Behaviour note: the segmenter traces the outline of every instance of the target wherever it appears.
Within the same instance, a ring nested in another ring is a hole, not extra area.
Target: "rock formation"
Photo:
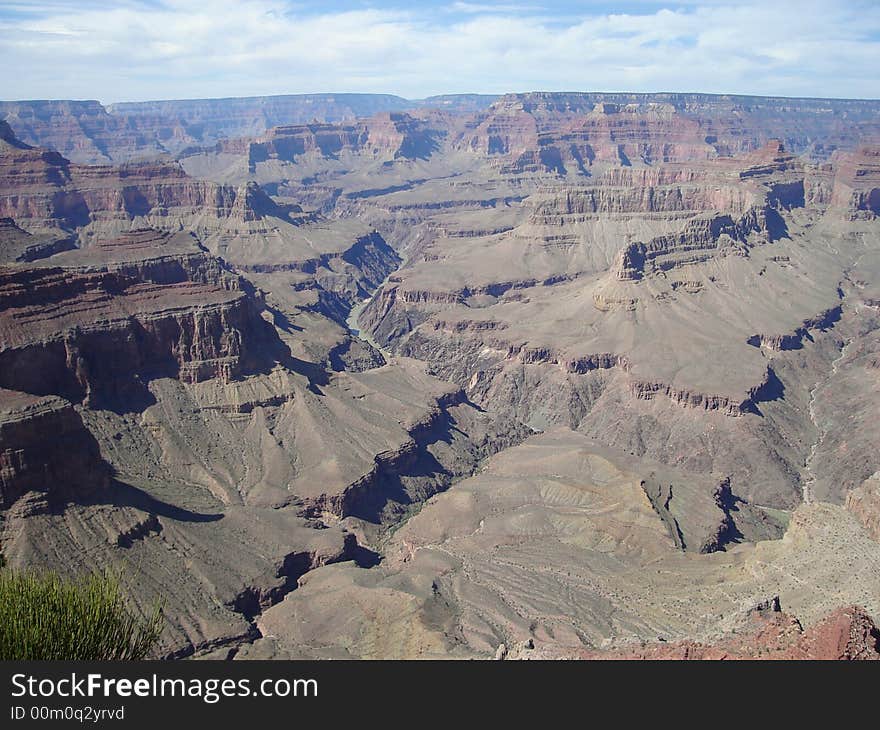
[[[13,565],[50,565],[74,572],[121,564],[137,566],[125,579],[139,610],[166,596],[170,619],[159,653],[176,657],[428,657],[875,658],[880,562],[875,494],[880,316],[876,102],[671,94],[533,94],[428,99],[333,95],[99,105],[94,102],[3,102],[0,109],[0,196],[0,549]]]
[[[473,94],[451,95],[409,101],[397,96],[376,94],[285,95],[285,96],[119,103],[105,107],[96,101],[0,101],[0,120],[10,123],[19,138],[32,145],[50,148],[77,162],[86,164],[121,163],[168,153],[175,154],[192,145],[212,145],[223,139],[247,136],[258,136],[275,127],[319,121],[327,123],[346,121],[381,113],[437,108],[452,113],[475,113],[487,107],[496,97]]]
[[[110,473],[107,465],[101,458],[97,441],[84,425],[80,417],[70,404],[55,396],[40,397],[18,392],[3,390],[0,394],[3,409],[0,413],[0,443],[3,447],[0,457],[0,506],[8,510],[24,495],[31,497],[30,511],[69,500],[86,501],[107,491]],[[47,434],[52,434],[52,448],[47,448]]]
[[[846,508],[854,513],[874,538],[880,540],[880,474],[875,473],[872,477],[868,478],[858,487],[848,493],[846,499]]]
[[[786,660],[859,661],[880,659],[880,632],[869,615],[861,607],[852,606],[838,609],[820,621],[804,629],[795,618],[782,612],[756,611],[750,615],[751,620],[743,630],[744,635],[728,638],[710,645],[693,642],[682,642],[647,644],[637,648],[600,652],[585,652],[577,657],[581,659],[618,660]],[[539,652],[521,651],[511,658],[551,658]]]

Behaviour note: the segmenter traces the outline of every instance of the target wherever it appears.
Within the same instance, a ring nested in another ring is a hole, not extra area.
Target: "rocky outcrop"
[[[845,503],[846,508],[855,515],[874,539],[880,541],[880,471],[866,480],[859,486],[847,493]]]
[[[688,264],[698,263],[718,255],[747,255],[747,249],[751,245],[750,234],[759,234],[769,243],[782,234],[780,227],[781,221],[773,210],[768,208],[752,208],[736,221],[729,214],[698,218],[689,222],[682,233],[657,237],[647,243],[635,242],[628,245],[620,253],[614,268],[617,281],[637,281],[655,272],[666,271]]]
[[[133,230],[111,238],[102,238],[94,241],[89,247],[53,260],[68,270],[86,273],[97,270],[104,270],[133,280],[158,284],[176,284],[188,281],[215,286],[229,291],[243,289],[242,280],[218,259],[201,248],[191,233],[171,233],[148,228]]]
[[[834,173],[833,186],[830,196],[829,205],[851,220],[860,219],[872,219],[880,217],[880,146],[863,146],[854,152],[837,154],[832,161]]]
[[[11,218],[0,218],[0,264],[15,262],[29,262],[44,258],[60,252],[73,249],[75,245],[74,237],[67,235],[32,235],[18,227]]]
[[[162,123],[156,119],[149,120],[152,124],[139,124],[139,120],[129,120],[113,116],[97,101],[46,100],[48,101],[33,101],[0,102],[0,119],[5,119],[19,138],[32,145],[51,149],[82,164],[98,164],[160,154],[167,149],[150,126],[163,127],[165,142],[178,135],[186,138],[185,132],[174,129],[175,123]]]
[[[361,321],[377,321],[374,332],[390,336],[389,343],[408,356],[427,360],[436,374],[454,381],[467,390],[469,396],[481,402],[488,383],[496,377],[503,379],[505,370],[512,365],[551,365],[565,375],[585,375],[604,370],[618,370],[624,372],[626,387],[635,400],[651,401],[660,396],[679,406],[736,417],[758,412],[758,403],[778,397],[775,389],[777,380],[771,368],[765,368],[763,378],[738,397],[730,394],[703,392],[697,389],[645,378],[634,372],[629,357],[614,353],[596,353],[581,355],[563,353],[549,347],[533,347],[504,340],[504,327],[490,321],[467,327],[461,321],[445,327],[442,320],[432,320],[430,330],[423,328],[409,334],[419,322],[392,304],[383,316],[375,310]],[[406,334],[401,344],[395,342]]]
[[[661,477],[654,471],[641,481],[641,486],[658,515],[665,524],[674,543],[681,550],[704,554],[724,550],[731,544],[741,540],[742,534],[737,527],[733,514],[737,510],[736,500],[731,491],[729,477],[718,479],[709,475],[703,479],[692,474],[680,475],[667,471]]]
[[[449,409],[466,401],[465,394],[459,390],[448,392],[438,397],[434,405],[415,422],[407,425],[409,438],[396,448],[376,454],[371,470],[335,494],[326,494],[305,500],[300,508],[303,515],[317,517],[328,513],[340,518],[355,516],[375,523],[387,519],[389,509],[399,511],[402,505],[424,500],[449,486],[456,475],[442,472],[429,482],[417,479],[414,487],[419,490],[417,494],[407,494],[405,483],[408,477],[418,477],[434,459],[428,451],[429,446],[441,438],[445,438],[451,421]],[[471,461],[466,468],[474,466],[475,462]]]
[[[54,151],[4,143],[6,148],[0,150],[0,216],[14,219],[17,225],[29,229],[48,229],[59,228],[70,231],[95,223],[113,227],[135,219],[151,220],[181,229],[184,220],[193,223],[211,220],[259,221],[266,217],[284,219],[301,209],[280,207],[254,183],[234,187],[190,178],[177,163],[152,163],[89,167],[74,164]]]
[[[254,579],[237,594],[229,604],[230,608],[250,621],[254,620],[266,609],[278,603],[289,593],[297,588],[298,582],[305,574],[320,567],[357,558],[358,546],[354,533],[345,533],[341,548],[334,546],[329,550],[324,546],[319,549],[303,550],[287,554],[271,569],[264,575]]]
[[[398,112],[381,114],[361,121],[345,123],[316,123],[272,128],[262,139],[256,141],[236,140],[223,141],[216,146],[217,152],[246,153],[250,172],[255,172],[259,164],[271,160],[297,162],[304,157],[334,159],[340,154],[345,153],[389,160],[427,158],[437,149],[439,138],[445,133],[407,114]]]
[[[876,660],[880,659],[880,632],[867,612],[859,606],[850,606],[836,610],[823,619],[805,629],[796,618],[779,610],[768,609],[753,611],[747,625],[737,635],[725,638],[713,644],[690,641],[646,644],[638,647],[607,651],[585,651],[577,658],[612,660],[661,660]],[[521,653],[515,658],[528,658]]]
[[[706,159],[716,155],[715,149],[707,143],[698,123],[679,114],[673,105],[652,101],[641,104],[624,104],[583,95],[574,104],[560,103],[546,95],[508,95],[494,104],[474,130],[464,136],[461,146],[498,160],[499,168],[505,173],[544,172],[587,174],[592,165],[600,163],[628,166],[638,164]]]
[[[803,325],[795,329],[794,332],[774,335],[762,334],[756,334],[747,339],[748,344],[778,352],[803,348],[804,340],[809,337],[812,330],[824,330],[830,328],[841,318],[842,310],[841,305],[829,309],[814,317],[804,320]]]
[[[754,411],[753,401],[749,398],[738,400],[726,395],[703,393],[692,389],[676,387],[672,384],[643,380],[634,378],[629,381],[629,388],[633,397],[639,400],[652,400],[660,394],[672,402],[683,407],[701,409],[707,411],[717,411],[725,415],[735,417]]]
[[[0,271],[0,386],[41,395],[56,394],[96,405],[108,398],[122,406],[126,400],[139,404],[140,378],[159,374],[196,382],[215,377],[230,379],[258,365],[260,347],[267,335],[257,304],[246,292],[188,281],[166,284],[145,283],[115,271],[84,273],[48,268]]]
[[[19,140],[15,135],[14,130],[10,127],[8,123],[4,121],[0,121],[0,143],[4,147],[15,147],[19,149],[27,149],[29,146]]]
[[[534,224],[552,226],[567,225],[601,217],[638,213],[687,214],[715,211],[729,211],[735,215],[742,215],[759,197],[746,188],[730,185],[719,187],[715,181],[688,183],[644,184],[641,180],[626,184],[620,184],[629,181],[617,180],[617,184],[602,184],[605,180],[600,180],[598,185],[591,187],[579,187],[550,192],[533,197],[534,209],[529,220]],[[633,176],[645,180],[646,175]],[[659,177],[654,169],[652,177]]]
[[[515,175],[531,172],[589,174],[591,167],[601,163],[624,167],[699,160],[729,156],[758,149],[776,136],[797,153],[817,141],[857,122],[876,123],[873,101],[799,100],[695,94],[579,94],[531,93],[506,95],[490,107],[463,136],[458,146],[491,157],[502,171]]]
[[[332,270],[334,261],[343,262],[357,267],[363,276],[363,283],[365,287],[372,289],[382,281],[389,272],[394,270],[400,261],[400,257],[384,240],[377,232],[373,231],[355,238],[348,249],[341,252],[329,252],[317,256],[281,261],[253,263],[242,261],[235,261],[236,269],[244,272],[267,273],[289,271],[316,275],[320,269]]]
[[[56,396],[40,397],[0,388],[0,509],[7,509],[25,495],[31,496],[25,511],[30,513],[46,505],[55,505],[68,499],[85,500],[100,494],[109,486],[110,470],[101,457],[98,443],[85,427],[80,417],[71,404]]]

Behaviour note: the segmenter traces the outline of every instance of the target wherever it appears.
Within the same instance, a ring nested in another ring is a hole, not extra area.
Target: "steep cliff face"
[[[880,146],[864,146],[853,152],[838,154],[833,163],[834,181],[830,196],[829,205],[851,219],[873,219],[880,216]]]
[[[570,169],[573,173],[588,174],[591,167],[604,163],[625,166],[701,160],[715,156],[718,152],[706,141],[698,122],[682,116],[670,104],[622,105],[610,102],[598,102],[587,114],[577,115],[567,111],[550,113],[514,97],[496,103],[485,120],[463,138],[461,143],[465,148],[499,159],[500,170],[510,173],[546,171],[565,175]]]
[[[42,187],[60,187],[70,181],[70,162],[58,153],[50,150],[32,147],[20,141],[12,132],[11,127],[0,122],[0,163],[5,188],[10,191],[25,192],[30,189]]]
[[[221,141],[213,148],[216,152],[237,155],[246,155],[249,173],[255,173],[261,163],[274,162],[298,163],[319,160],[336,160],[339,155],[362,155],[369,159],[389,160],[427,158],[438,148],[440,139],[446,134],[441,125],[433,124],[405,113],[383,113],[363,120],[344,123],[316,123],[275,127],[258,140],[252,141],[240,138]],[[187,154],[197,153],[201,150],[191,150]]]
[[[203,142],[226,137],[258,136],[273,127],[295,124],[305,124],[314,120],[331,123],[369,116],[380,112],[407,109],[408,103],[404,99],[390,95],[372,94],[321,94],[317,95],[292,95],[219,99],[160,101],[152,102],[128,102],[110,105],[107,110],[113,115],[136,120],[144,118],[174,119],[199,130]]]
[[[689,221],[681,234],[660,236],[647,243],[635,242],[622,249],[613,270],[618,281],[636,281],[653,274],[702,262],[716,255],[747,255],[750,234],[758,234],[763,241],[771,242],[784,231],[784,224],[773,209],[756,207],[749,210],[737,221],[728,215],[718,215]]]
[[[28,237],[22,232],[7,231],[9,257],[31,259],[72,246],[77,238],[84,249],[63,262],[81,273],[94,273],[95,268],[126,277],[125,290],[132,283],[176,284],[182,290],[186,281],[226,290],[241,289],[240,282],[215,258],[219,255],[242,271],[261,279],[266,291],[296,301],[292,306],[274,300],[279,316],[293,316],[305,309],[335,321],[334,341],[318,344],[325,354],[345,352],[350,363],[376,361],[375,353],[362,352],[342,330],[349,308],[370,292],[399,263],[399,257],[376,232],[356,223],[335,224],[292,203],[279,204],[253,181],[233,187],[191,178],[175,163],[93,167],[75,166],[55,153],[10,143],[0,157],[0,191],[0,209],[14,216],[17,224],[45,234]],[[187,331],[240,326],[240,316],[227,321],[224,314],[211,325],[180,322],[182,344],[173,351],[201,350],[189,360],[211,360],[214,366],[185,366],[182,371],[187,379],[203,380],[212,373],[227,376],[239,372],[237,334],[204,349],[188,343]],[[170,348],[166,331],[160,351]],[[242,316],[254,324],[254,312]],[[172,355],[180,364],[189,358]],[[192,234],[170,236],[183,229]],[[214,253],[212,257],[197,241]]]
[[[134,219],[167,219],[173,226],[186,218],[231,219],[242,221],[258,221],[265,215],[287,215],[254,185],[235,188],[190,178],[177,164],[149,164],[118,167],[89,167],[73,165],[56,153],[33,149],[8,149],[0,158],[0,215],[14,219],[19,225],[35,229],[60,228],[72,230],[93,224],[109,226]]]
[[[213,143],[221,138],[260,135],[273,126],[307,122],[318,117],[332,122],[405,107],[407,102],[397,97],[374,95],[324,95],[319,96],[266,97],[116,104],[106,108],[96,101],[36,101],[0,102],[0,115],[15,131],[19,138],[33,145],[50,148],[81,164],[104,164],[110,162],[123,162],[177,152],[192,145]]]
[[[827,211],[831,214],[849,221],[875,219],[880,213],[880,149],[875,141],[852,150],[834,152],[831,161],[811,167],[808,171],[805,182],[807,198],[811,205]]]
[[[71,499],[83,501],[102,494],[109,487],[110,471],[100,455],[98,443],[86,428],[71,404],[55,396],[41,397],[0,389],[0,508],[7,509],[26,494],[31,497],[26,511],[30,512]],[[52,434],[51,445],[47,444],[47,434]]]
[[[227,143],[220,143],[219,150],[235,152],[235,147],[244,143],[247,152],[249,169],[253,171],[258,163],[273,159],[292,161],[303,155],[312,154],[324,157],[329,157],[343,151],[357,151],[366,144],[368,135],[366,128],[362,125],[348,124],[313,123],[308,125],[276,127],[269,132],[263,141],[231,140]]]
[[[221,140],[261,136],[274,127],[320,123],[333,124],[376,115],[438,109],[458,117],[473,116],[469,131],[462,135],[461,147],[497,158],[501,168],[511,171],[587,171],[595,162],[627,165],[731,155],[761,146],[769,138],[782,135],[791,149],[825,159],[835,148],[851,145],[853,128],[859,127],[859,135],[877,134],[876,103],[868,101],[792,99],[694,94],[530,94],[510,94],[501,98],[473,95],[454,95],[411,101],[388,95],[355,94],[309,95],[122,103],[104,107],[95,101],[30,101],[0,102],[0,120],[5,119],[26,143],[53,149],[78,163],[93,164],[128,161],[178,153],[191,146],[211,146]]]
[[[798,152],[842,129],[851,129],[859,120],[876,126],[875,108],[870,101],[801,100],[685,94],[532,94],[510,94],[497,101],[461,139],[460,146],[495,159],[499,169],[509,173],[542,172],[588,174],[593,166],[607,164],[626,167],[678,162],[691,162],[739,154],[760,148],[773,137],[781,137],[787,146]],[[870,134],[873,126],[859,130],[858,135]]]
[[[390,116],[409,110],[420,114],[427,110],[439,109],[447,114],[466,115],[484,110],[497,97],[471,94],[451,95],[415,100],[380,94],[320,94],[219,99],[125,102],[104,107],[96,101],[18,101],[0,102],[0,122],[6,120],[22,140],[32,145],[50,148],[79,164],[120,163],[184,152],[188,148],[221,143],[225,150],[236,147],[221,141],[258,137],[275,127],[293,125],[332,124],[381,115]],[[420,146],[404,145],[405,155],[421,150]]]
[[[0,353],[3,364],[3,387],[43,395],[56,394],[88,403],[110,398],[120,406],[128,393],[137,399],[139,378],[160,374],[176,376],[191,383],[214,377],[228,379],[264,363],[260,350],[272,341],[260,316],[261,300],[243,289],[240,278],[200,247],[191,234],[143,229],[99,240],[87,248],[57,252],[44,264],[10,266],[0,270]],[[7,234],[24,240],[24,254],[34,251],[30,236],[14,226],[7,226]],[[38,257],[18,255],[18,260]]]
[[[0,145],[2,145],[2,149],[6,149],[10,147],[21,149],[26,149],[30,146],[27,145],[16,137],[14,132],[7,122],[3,121],[0,121]]]
[[[786,507],[798,501],[805,440],[811,439],[813,424],[799,419],[798,436],[771,418],[798,419],[796,414],[777,415],[778,404],[798,376],[787,370],[784,383],[772,358],[807,348],[821,362],[826,356],[813,340],[836,327],[841,315],[841,275],[859,257],[860,242],[835,261],[807,242],[826,208],[809,202],[805,181],[812,171],[774,140],[737,158],[651,166],[610,168],[586,184],[543,184],[541,191],[524,202],[525,220],[508,231],[459,239],[441,235],[430,242],[374,296],[359,320],[386,349],[430,362],[431,372],[458,383],[475,403],[538,429],[562,424],[639,455],[702,472],[707,469],[729,474],[734,495]],[[689,451],[674,431],[696,423],[706,448]],[[674,429],[662,424],[667,418],[678,424]]]
[[[79,570],[127,558],[144,569],[131,591],[142,607],[177,584],[165,653],[265,656],[492,656],[500,644],[569,656],[664,635],[687,653],[709,651],[741,621],[744,607],[778,594],[808,626],[841,605],[863,604],[876,615],[878,574],[873,497],[861,483],[876,471],[877,249],[874,154],[855,145],[876,123],[877,103],[685,95],[527,94],[509,96],[487,109],[479,99],[442,105],[331,117],[342,101],[311,99],[312,113],[296,118],[305,100],[221,100],[124,106],[105,114],[130,126],[108,158],[157,145],[182,152],[180,160],[86,167],[50,150],[31,147],[0,123],[0,403],[2,500],[0,548],[16,565],[53,563],[63,554]],[[61,432],[72,448],[35,448],[44,427]],[[75,136],[66,119],[101,112],[72,108],[47,123]],[[780,649],[812,652],[797,640]]]
[[[509,432],[497,436],[454,387],[425,375],[418,364],[391,364],[346,328],[350,307],[371,293],[401,260],[378,232],[360,221],[328,218],[273,199],[255,183],[230,186],[196,180],[169,164],[81,167],[52,152],[29,148],[10,135],[3,148],[4,204],[13,215],[0,226],[0,404],[17,414],[17,402],[51,404],[26,419],[13,414],[0,435],[3,510],[0,514],[0,548],[14,565],[57,565],[57,555],[68,555],[65,570],[94,569],[137,554],[139,584],[130,588],[136,603],[144,607],[167,590],[169,570],[178,585],[162,650],[173,657],[238,645],[258,637],[255,618],[293,590],[304,573],[339,560],[376,560],[338,523],[353,520],[364,540],[458,477],[470,473],[482,456],[510,441]],[[375,142],[396,149],[406,144],[406,120],[389,117]],[[37,444],[44,427],[59,433],[58,445]],[[233,556],[218,569],[216,554]]]
[[[100,238],[87,247],[52,259],[53,263],[63,265],[66,269],[84,273],[102,269],[120,275],[128,280],[146,282],[160,285],[181,283],[189,281],[231,291],[243,289],[243,282],[228,266],[202,248],[192,234],[187,232],[173,233],[147,228],[133,230],[111,238]]]
[[[60,239],[77,236],[84,245],[94,243],[106,255],[119,235],[133,229],[149,227],[170,231],[191,230],[212,252],[248,271],[259,273],[286,270],[312,274],[308,287],[316,285],[351,304],[382,280],[399,259],[380,236],[365,226],[346,225],[332,231],[328,221],[292,203],[278,203],[253,181],[233,187],[189,177],[177,163],[90,167],[74,165],[53,152],[9,145],[0,156],[0,214],[14,220],[16,225]],[[130,240],[116,257],[120,261],[131,258]]]
[[[876,540],[880,541],[880,473],[876,473],[867,479],[858,487],[850,491],[847,495],[845,504],[847,509],[854,514]]]
[[[85,164],[99,164],[132,156],[151,156],[165,152],[164,148],[149,132],[138,128],[138,124],[128,124],[127,120],[110,116],[98,101],[59,101],[36,101],[0,102],[0,116],[12,127],[19,138],[32,145],[49,148],[67,157]]]
[[[302,212],[296,206],[280,207],[254,183],[233,187],[190,178],[177,163],[149,163],[118,166],[86,166],[74,164],[56,152],[22,144],[7,128],[0,142],[0,216],[14,219],[18,225],[31,229],[61,228],[69,232],[91,225],[111,228],[135,219],[167,220],[169,225],[181,229],[184,219],[194,223],[201,219],[255,222],[267,216],[287,219],[290,213]]]
[[[108,397],[122,405],[127,395],[136,396],[139,378],[162,373],[193,383],[215,377],[229,379],[257,365],[259,344],[266,339],[265,326],[252,299],[243,292],[187,281],[165,284],[145,283],[116,272],[83,273],[48,267],[44,269],[0,272],[0,279],[2,387],[38,394],[57,394],[87,403],[99,403]]]
[[[731,184],[721,186],[708,182],[665,182],[661,184],[630,183],[621,179],[624,175],[616,174],[605,177],[616,181],[589,187],[576,187],[544,192],[532,199],[535,204],[530,220],[533,224],[546,226],[570,224],[606,216],[637,213],[684,214],[722,210],[743,212],[758,198],[750,190]],[[699,172],[687,174],[679,173],[674,177],[695,177]]]

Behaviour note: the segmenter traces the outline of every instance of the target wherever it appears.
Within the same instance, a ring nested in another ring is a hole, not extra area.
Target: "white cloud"
[[[543,6],[535,5],[488,3],[454,2],[449,9],[454,12],[464,13],[485,14],[524,13],[533,13],[536,11],[544,10]]]
[[[69,4],[48,2],[25,13],[4,13],[0,4],[0,63],[4,68],[3,98],[98,98],[103,101],[333,91],[389,92],[411,97],[467,91],[494,93],[535,89],[566,90],[697,91],[794,95],[880,97],[880,7],[875,3],[785,1],[744,6],[703,1],[674,12],[650,1],[638,5],[638,12],[602,14],[588,2],[582,15],[551,14],[548,3],[483,9],[480,3],[458,3],[458,13],[370,9],[305,14],[282,0],[200,2],[196,0],[166,0],[162,4],[138,2]]]

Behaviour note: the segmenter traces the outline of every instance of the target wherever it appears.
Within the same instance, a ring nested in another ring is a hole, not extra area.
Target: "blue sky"
[[[95,98],[104,101],[352,91],[393,93],[412,98],[455,92],[499,93],[534,90],[687,91],[780,95],[880,98],[880,3],[876,0],[757,0],[753,2],[633,0],[624,2],[466,1],[333,0],[306,3],[293,0],[47,0],[0,2],[0,65],[4,69],[0,98]]]

